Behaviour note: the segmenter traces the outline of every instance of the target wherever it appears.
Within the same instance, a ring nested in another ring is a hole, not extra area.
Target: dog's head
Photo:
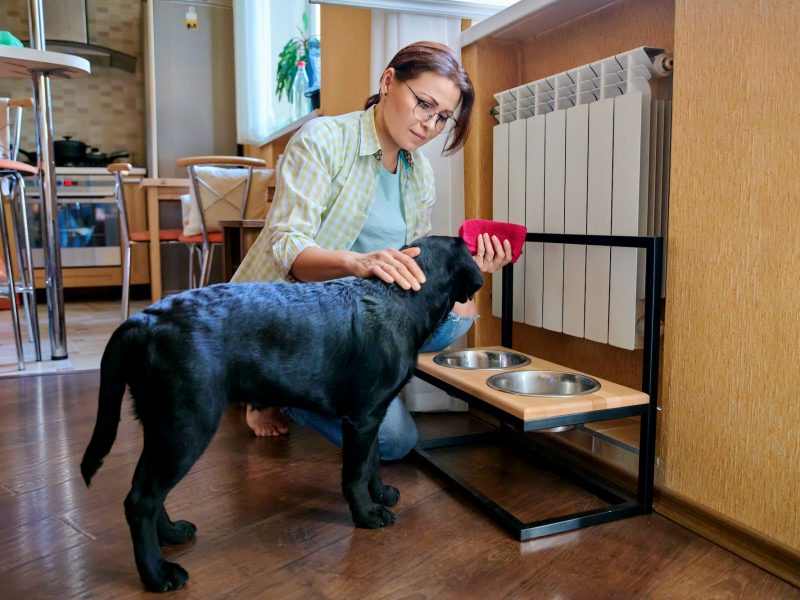
[[[459,237],[435,236],[428,236],[412,242],[409,247],[420,247],[421,253],[416,259],[428,281],[436,281],[447,282],[451,287],[453,301],[466,302],[482,287],[483,279],[480,270],[473,259],[465,242]]]

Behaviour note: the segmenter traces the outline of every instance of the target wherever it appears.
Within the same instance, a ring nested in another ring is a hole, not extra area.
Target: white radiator
[[[671,73],[671,56],[658,49],[643,47],[495,94],[498,105],[493,111],[497,120],[493,138],[493,219],[525,224],[530,232],[617,235],[667,235],[671,109],[666,86],[653,86],[654,79]],[[575,245],[528,243],[514,270],[514,320],[532,325],[630,349],[641,347],[643,340],[637,333],[637,321],[643,316],[644,252],[636,249]],[[500,276],[493,277],[492,315],[500,316]]]

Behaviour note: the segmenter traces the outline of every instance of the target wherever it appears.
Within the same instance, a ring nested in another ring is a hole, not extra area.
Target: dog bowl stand
[[[420,354],[415,375],[453,396],[494,416],[505,426],[500,432],[515,440],[514,430],[525,432],[636,416],[640,417],[637,490],[634,494],[579,466],[567,456],[537,456],[537,461],[544,461],[546,467],[570,479],[609,504],[601,508],[532,522],[523,522],[461,478],[433,456],[430,450],[484,442],[489,434],[473,434],[421,441],[414,452],[446,481],[518,539],[522,541],[652,512],[654,478],[655,444],[660,338],[660,315],[658,309],[661,293],[663,254],[663,239],[658,237],[613,236],[527,233],[526,242],[537,242],[642,248],[646,250],[645,297],[645,320],[642,392],[590,375],[601,383],[600,389],[588,394],[564,397],[521,396],[490,389],[485,380],[499,371],[453,369],[433,363],[434,353]],[[502,296],[501,345],[486,350],[512,350],[513,278],[512,264],[503,268]],[[531,363],[520,370],[578,371],[530,356]]]

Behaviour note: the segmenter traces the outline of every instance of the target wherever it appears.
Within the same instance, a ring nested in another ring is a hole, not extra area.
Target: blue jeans
[[[378,431],[378,441],[381,460],[387,461],[400,459],[407,455],[417,442],[418,436],[416,426],[409,412],[399,397],[395,397],[390,404]],[[311,411],[294,407],[287,407],[281,410],[300,425],[318,432],[337,446],[342,447],[341,420],[320,415]],[[422,346],[421,352],[443,350],[468,331],[476,317],[466,317],[450,312],[445,320],[431,335]]]

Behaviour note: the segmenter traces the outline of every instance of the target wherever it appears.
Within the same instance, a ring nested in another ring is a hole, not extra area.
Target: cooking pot
[[[98,148],[92,147],[86,154],[84,160],[89,166],[99,166],[104,167],[113,162],[119,158],[130,158],[130,153],[124,150],[115,152],[109,154],[100,152]]]
[[[70,163],[80,163],[85,161],[87,148],[87,144],[78,140],[73,140],[71,136],[64,136],[63,140],[57,140],[53,142],[56,165],[61,166]]]
[[[37,161],[38,155],[37,151],[27,151],[20,148],[18,150],[19,154],[25,156],[24,161],[31,165],[35,166],[38,164]]]

